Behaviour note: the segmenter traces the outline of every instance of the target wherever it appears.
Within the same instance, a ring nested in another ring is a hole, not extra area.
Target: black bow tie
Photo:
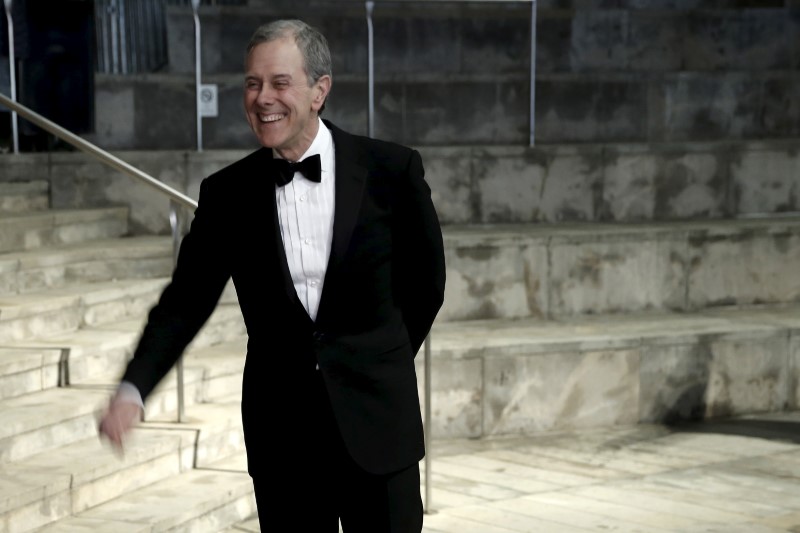
[[[284,159],[274,158],[272,161],[276,185],[283,186],[292,181],[295,172],[300,172],[309,180],[319,183],[321,180],[321,157],[317,154],[309,157],[299,162],[292,163]]]

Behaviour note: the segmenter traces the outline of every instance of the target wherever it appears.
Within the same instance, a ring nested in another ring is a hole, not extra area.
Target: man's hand
[[[100,436],[108,439],[112,446],[117,452],[122,453],[123,449],[123,439],[141,419],[142,413],[142,409],[140,405],[123,398],[116,394],[111,400],[108,408],[101,419],[98,428]]]

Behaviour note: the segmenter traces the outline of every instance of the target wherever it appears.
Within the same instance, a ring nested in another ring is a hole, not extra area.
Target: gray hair
[[[332,76],[331,56],[326,38],[315,28],[302,21],[295,19],[285,19],[270,22],[259,27],[253,34],[247,47],[247,55],[260,44],[288,37],[293,37],[302,55],[304,62],[304,70],[308,78],[309,87],[325,75]]]

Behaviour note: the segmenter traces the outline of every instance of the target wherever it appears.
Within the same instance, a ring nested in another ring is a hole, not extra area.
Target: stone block
[[[52,206],[57,209],[69,209],[119,205],[127,205],[131,207],[129,223],[131,231],[135,233],[169,233],[169,201],[163,194],[135,178],[111,169],[101,162],[84,157],[80,154],[53,154],[53,171],[60,177],[51,183]],[[186,188],[184,162],[169,152],[155,153],[127,152],[121,159],[179,191]]]
[[[762,412],[772,412],[784,410],[788,404],[789,375],[787,370],[788,352],[788,339],[784,331],[767,335],[754,335],[750,338],[729,342],[720,342],[713,345],[714,356],[709,371],[709,381],[706,393],[706,417],[717,417],[732,416]]]
[[[647,124],[647,84],[639,80],[620,80],[601,78],[589,79],[551,75],[539,76],[536,83],[536,137],[539,142],[572,142],[621,141],[646,138]]]
[[[656,182],[664,182],[662,161],[657,153],[646,151],[627,153],[619,153],[609,150],[605,153],[601,217],[606,220],[621,221],[651,220],[655,214]]]
[[[538,74],[558,72],[567,72],[571,71],[570,53],[572,36],[572,23],[569,12],[540,10],[537,15],[536,38],[536,70]]]
[[[329,120],[339,127],[353,134],[362,135],[368,135],[368,89],[366,81],[361,78],[337,78],[334,74],[334,82],[325,107],[322,117]],[[377,83],[375,87],[375,114],[374,121],[376,137],[384,139],[400,138],[402,134],[402,92],[391,84]]]
[[[2,172],[0,172],[0,182],[49,181],[50,177],[49,166],[49,154],[36,154],[32,153],[18,154],[10,154],[0,153],[0,168],[2,168]]]
[[[508,154],[500,152],[477,149],[474,152],[473,174],[475,182],[474,186],[479,196],[479,214],[481,222],[487,223],[498,222],[536,222],[542,207],[542,191],[546,174],[546,159],[537,152],[530,152],[526,158],[516,153]]]
[[[795,150],[756,150],[738,152],[732,159],[730,173],[737,213],[746,214],[778,213],[784,211],[795,211],[800,209],[800,154]]]
[[[469,223],[476,219],[475,206],[476,199],[473,191],[471,175],[471,150],[467,148],[444,148],[436,150],[421,149],[421,153],[427,180],[432,190],[431,195],[441,223]]]
[[[488,357],[485,362],[484,436],[529,432],[595,427],[618,424],[634,424],[638,419],[639,377],[640,352],[636,349],[610,351],[564,352],[512,357]]]
[[[137,145],[143,149],[157,149],[161,150],[190,149],[196,147],[196,117],[195,102],[196,98],[194,82],[187,77],[162,76],[154,83],[145,80],[135,84],[134,105],[134,120]]]
[[[587,221],[597,220],[598,197],[602,187],[602,157],[600,149],[581,147],[574,154],[562,149],[548,159],[543,181],[538,220],[545,222]]]
[[[530,46],[531,28],[529,6],[509,6],[501,11],[487,11],[478,16],[462,19],[460,33],[462,37],[461,49],[456,53],[460,60],[460,72],[484,74],[488,71],[496,73],[524,73],[530,69]],[[537,37],[537,43],[541,42]]]
[[[655,175],[655,200],[653,217],[658,220],[719,219],[731,214],[728,202],[729,178],[729,168],[726,155],[720,151],[705,150],[687,151],[666,152],[659,163],[663,170]]]
[[[787,408],[794,411],[800,407],[800,331],[794,329],[789,332],[789,349],[788,372],[788,403]]]
[[[683,43],[686,30],[685,18],[682,13],[676,12],[653,10],[630,11],[627,18],[627,32],[626,36],[627,58],[626,67],[632,71],[662,72],[680,70],[683,66]],[[620,70],[624,65],[616,65],[615,70]]]
[[[554,239],[550,246],[549,310],[553,317],[584,314],[643,311],[648,310],[675,310],[683,308],[685,296],[685,247],[679,235],[648,233],[643,232],[635,236],[621,236],[605,238],[596,235],[590,239]]]
[[[477,438],[482,436],[483,399],[482,394],[482,360],[478,358],[468,359],[445,357],[439,357],[433,351],[431,366],[431,405],[432,429],[434,438]],[[416,363],[421,406],[424,412],[425,407],[424,386],[424,358],[420,354],[415,361]]]
[[[545,242],[533,240],[529,243],[511,244],[491,243],[454,246],[447,246],[445,252],[448,282],[445,291],[445,302],[439,314],[440,320],[454,320],[488,318],[512,318],[543,314],[546,308],[547,254]]]
[[[747,138],[766,134],[762,127],[762,80],[754,77],[747,73],[727,72],[713,75],[693,73],[681,73],[663,80],[664,99],[663,130],[663,141]]]
[[[797,267],[800,256],[800,236],[795,232],[773,232],[742,229],[741,233],[728,236],[698,236],[690,239],[689,259],[691,266],[688,277],[688,306],[693,309],[724,305],[743,305],[773,303],[787,303],[800,301],[800,271]]]
[[[687,28],[685,46],[685,67],[689,70],[755,70],[792,68],[793,45],[796,49],[796,43],[785,37],[791,33],[791,20],[784,9],[739,9],[737,10],[702,10],[692,11],[686,14]]]
[[[494,81],[486,82],[422,82],[405,85],[404,115],[406,129],[404,142],[418,144],[471,144],[507,130],[506,112],[498,99],[498,86]]]
[[[629,12],[625,10],[609,9],[602,10],[577,10],[572,17],[572,35],[570,50],[571,63],[573,71],[591,71],[617,69],[626,65],[628,57],[627,36]]]
[[[781,76],[773,75],[763,81],[763,113],[761,126],[766,135],[786,137],[795,137],[800,135],[800,100],[795,96],[800,94],[800,79],[791,75]],[[800,58],[800,50],[796,55]],[[800,63],[795,68],[800,68]],[[797,23],[800,27],[800,19]]]

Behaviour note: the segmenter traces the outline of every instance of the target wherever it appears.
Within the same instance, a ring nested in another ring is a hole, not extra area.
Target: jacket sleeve
[[[404,321],[415,353],[420,349],[444,300],[445,276],[445,262],[441,227],[431,197],[431,190],[424,178],[424,171],[420,154],[412,149],[404,174],[400,178],[397,188],[395,202],[395,226],[393,232],[394,249],[393,253],[394,261],[393,279],[395,298],[399,301]]]
[[[190,230],[182,240],[175,269],[170,282],[162,292],[156,305],[151,309],[137,346],[121,380],[135,385],[144,400],[175,363],[212,313],[230,276],[229,270],[224,260],[228,255],[222,248],[224,242],[219,217],[215,221],[213,202],[214,195],[209,190],[209,181],[205,179],[201,185],[198,205]]]

